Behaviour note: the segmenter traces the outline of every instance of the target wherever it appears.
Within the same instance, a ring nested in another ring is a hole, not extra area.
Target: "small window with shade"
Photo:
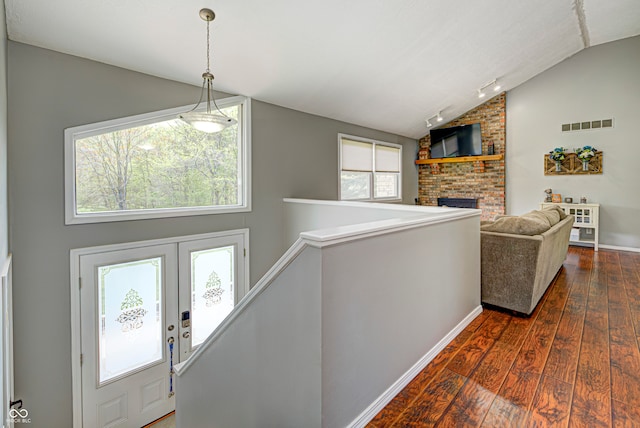
[[[402,146],[395,144],[346,135],[339,133],[340,177],[339,200],[373,201],[401,201],[401,170]]]

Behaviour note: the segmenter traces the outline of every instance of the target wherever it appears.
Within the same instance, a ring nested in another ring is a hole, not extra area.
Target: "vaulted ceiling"
[[[9,39],[169,79],[201,86],[201,74],[206,67],[206,25],[197,14],[203,6],[215,10],[216,18],[211,25],[212,70],[217,90],[242,95],[290,108],[419,139],[429,131],[424,119],[441,111],[446,122],[481,103],[476,90],[496,77],[504,90],[511,89],[585,48],[640,34],[640,0],[448,0],[270,0],[126,0],[5,0]]]

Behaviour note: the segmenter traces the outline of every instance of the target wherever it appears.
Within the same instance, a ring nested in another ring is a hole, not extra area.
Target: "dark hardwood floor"
[[[640,253],[601,250],[595,253],[591,248],[570,247],[564,266],[529,319],[486,309],[460,334],[369,423],[368,427],[568,427],[640,427]]]

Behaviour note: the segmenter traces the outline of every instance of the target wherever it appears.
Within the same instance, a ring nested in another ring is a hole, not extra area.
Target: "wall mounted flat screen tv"
[[[459,126],[449,128],[435,129],[430,131],[431,147],[431,158],[459,157],[466,156],[477,156],[482,154],[481,128],[479,123]]]

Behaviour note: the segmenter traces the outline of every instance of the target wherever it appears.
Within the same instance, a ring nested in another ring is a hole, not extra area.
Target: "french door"
[[[213,331],[232,310],[235,305],[247,291],[237,285],[245,283],[243,270],[238,268],[237,260],[244,258],[243,236],[237,235],[224,238],[196,240],[179,244],[179,266],[187,268],[180,269],[179,288],[179,304],[181,333],[179,337],[180,361],[184,361]]]
[[[80,287],[79,291],[81,410],[81,427],[140,427],[172,411],[175,407],[172,365],[187,359],[232,310],[247,291],[245,251],[246,230],[238,233],[215,234],[173,242],[157,241],[123,246],[77,250],[76,256]],[[74,424],[78,425],[79,417],[74,417]]]

